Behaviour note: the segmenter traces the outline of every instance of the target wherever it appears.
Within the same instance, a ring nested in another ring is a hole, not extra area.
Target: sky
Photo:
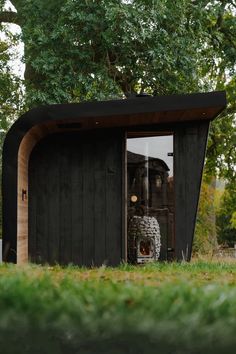
[[[11,51],[13,59],[10,61],[10,65],[12,69],[12,72],[18,76],[23,79],[24,75],[25,66],[21,60],[22,57],[24,52],[24,46],[23,42],[20,42],[19,45],[13,47]],[[7,26],[12,33],[17,34],[21,32],[21,30],[19,26],[14,24],[8,24]],[[7,1],[5,7],[6,10],[9,10],[16,11],[15,7],[9,2],[11,1]],[[0,39],[6,39],[6,38],[3,33],[0,32]]]
[[[168,153],[173,153],[173,135],[169,135],[165,136],[148,137],[142,138],[133,138],[127,139],[127,150],[135,153],[140,154],[151,157],[155,157],[160,159],[164,161],[170,169],[169,176],[173,176],[173,157],[168,156]]]

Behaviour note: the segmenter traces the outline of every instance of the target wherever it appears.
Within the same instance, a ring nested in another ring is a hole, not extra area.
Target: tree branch
[[[15,7],[17,11],[19,11],[21,7],[25,4],[25,0],[10,0],[10,3]]]
[[[112,78],[121,89],[126,97],[128,97],[133,94],[136,93],[134,89],[134,86],[132,82],[132,74],[129,72],[123,73],[118,70],[116,66],[116,62],[117,58],[116,54],[112,53],[108,51],[107,54],[106,58],[108,71],[108,75]]]
[[[220,9],[217,20],[216,24],[216,28],[221,28],[223,22],[224,14],[227,2],[227,0],[221,0],[221,4]]]
[[[19,22],[18,14],[16,12],[10,11],[4,11],[0,13],[0,23],[4,23],[3,22],[7,23],[11,23],[15,24],[20,25],[20,20]]]

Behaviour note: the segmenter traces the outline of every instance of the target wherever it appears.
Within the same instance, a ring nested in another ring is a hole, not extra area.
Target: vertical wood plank
[[[122,142],[118,135],[114,135],[110,140],[107,140],[106,159],[106,187],[107,191],[106,196],[107,211],[106,218],[107,222],[106,227],[106,240],[108,257],[108,261],[110,265],[114,266],[119,264],[122,258],[122,234],[121,230],[122,222],[122,214],[121,216],[122,208]]]
[[[36,251],[37,253],[36,244],[36,236],[37,214],[37,202],[36,204],[37,199],[36,199],[34,194],[36,188],[35,183],[37,183],[36,174],[37,168],[36,163],[36,159],[33,159],[29,161],[29,183],[28,188],[29,208],[28,212],[29,224],[29,233],[28,242],[29,258],[29,262],[36,262]],[[30,194],[32,193],[33,195]]]
[[[120,133],[120,137],[119,138],[121,145],[121,150],[122,152],[120,166],[121,164],[121,180],[122,184],[121,193],[121,203],[122,207],[121,214],[122,222],[121,231],[121,261],[126,262],[127,262],[127,250],[128,246],[127,231],[127,224],[128,208],[127,204],[128,192],[128,179],[129,181],[127,166],[127,134],[123,129]]]
[[[45,155],[45,150],[42,146],[41,151],[37,149],[37,156],[36,160],[37,164],[41,166],[37,173],[36,182],[36,192],[35,192],[37,200],[36,203],[37,203],[36,216],[37,220],[36,229],[36,240],[37,248],[36,257],[37,263],[44,263],[48,262],[48,255],[47,228],[48,222],[47,197],[47,182],[49,177],[48,172],[48,162]]]
[[[201,179],[200,173],[201,169],[201,161],[199,158],[199,149],[202,149],[199,145],[201,138],[199,141],[198,130],[198,126],[191,126],[186,128],[185,133],[185,140],[186,148],[185,159],[186,163],[185,178],[185,188],[186,192],[185,197],[186,199],[185,204],[186,206],[185,211],[186,219],[186,238],[185,255],[185,259],[188,260],[190,256],[190,252],[192,247],[192,240],[194,231],[195,219],[195,212],[197,205],[198,195],[200,191],[198,189],[200,188],[199,179]]]
[[[51,264],[57,264],[59,260],[60,254],[60,226],[59,215],[60,211],[59,207],[60,189],[59,178],[60,180],[59,169],[60,165],[59,162],[60,154],[56,148],[55,150],[55,138],[53,138],[53,141],[48,142],[48,147],[46,152],[45,150],[45,154],[47,154],[49,159],[48,171],[49,171],[47,183],[47,200],[48,220],[48,224],[44,227],[48,229],[46,233],[48,244],[48,262]]]
[[[209,123],[207,122],[201,122],[201,124],[195,122],[183,127],[178,128],[176,132],[175,147],[175,197],[176,219],[176,258],[180,260],[184,259],[189,260],[191,256],[192,247],[198,202],[201,184],[202,173],[204,162],[207,139]]]
[[[189,206],[188,211],[192,210],[192,215],[189,215],[189,219],[190,221],[188,227],[188,244],[190,245],[188,255],[188,259],[189,261],[191,256],[192,250],[192,246],[196,221],[197,212],[201,186],[204,164],[208,134],[209,126],[209,122],[203,122],[200,124],[196,123],[195,128],[195,142],[197,147],[192,152],[192,156],[197,156],[190,161],[192,166],[191,171],[191,175],[189,179],[189,184],[188,188],[189,194],[189,199],[187,202]],[[192,130],[187,132],[191,141],[191,146],[194,147],[192,138],[191,140]]]
[[[71,204],[72,222],[71,238],[72,246],[72,263],[82,266],[84,264],[83,245],[84,241],[83,234],[83,197],[84,199],[83,172],[83,144],[80,139],[75,137],[73,141],[73,147],[71,153],[72,163],[73,165],[71,169],[71,184],[72,206]]]
[[[95,237],[94,242],[95,252],[94,265],[100,265],[107,262],[106,241],[106,223],[107,221],[105,216],[107,212],[106,197],[107,192],[106,187],[106,161],[104,157],[106,154],[106,146],[103,140],[103,136],[96,138],[94,146],[94,159],[93,157],[94,165],[94,225]]]
[[[71,230],[72,226],[71,213],[71,162],[70,153],[71,143],[67,135],[60,137],[60,168],[59,172],[60,184],[60,197],[59,201],[60,205],[60,222],[59,220],[60,228],[60,255],[59,259],[61,264],[67,264],[71,262],[72,245],[71,244]]]
[[[94,266],[94,250],[95,252],[94,243],[95,242],[94,235],[94,164],[94,158],[93,160],[94,152],[94,142],[90,140],[86,141],[85,139],[84,143],[83,156],[83,238],[84,240],[83,245],[84,265],[89,266]]]
[[[187,165],[186,167],[185,162],[186,149],[185,138],[185,134],[184,129],[181,125],[175,132],[174,145],[174,166],[175,176],[174,180],[175,186],[175,236],[176,243],[175,248],[175,254],[177,259],[180,260],[183,258],[186,250],[186,207],[185,203],[186,197],[186,188],[185,177]]]

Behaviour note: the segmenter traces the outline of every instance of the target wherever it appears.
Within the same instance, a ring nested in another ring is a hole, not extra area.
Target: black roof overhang
[[[212,120],[223,111],[226,106],[226,96],[225,91],[216,91],[218,92],[201,93],[182,95],[177,95],[150,97],[144,97],[121,100],[64,104],[60,104],[40,106],[29,111],[21,116],[12,126],[6,136],[3,152],[3,158],[12,159],[16,157],[21,141],[28,131],[35,126],[48,122],[52,123],[65,125],[74,122],[79,123],[80,130],[92,130],[100,128],[136,127],[145,125],[172,124],[185,123],[190,121]]]
[[[224,91],[217,91],[219,92],[202,93],[183,95],[160,96],[154,97],[144,97],[131,99],[95,102],[89,102],[70,104],[59,104],[43,106],[33,109],[21,116],[12,127],[13,130],[17,131],[25,132],[35,125],[48,121],[58,121],[67,122],[76,121],[81,123],[81,129],[93,129],[97,127],[124,127],[151,124],[177,123],[198,120],[212,120],[226,107],[226,95]]]

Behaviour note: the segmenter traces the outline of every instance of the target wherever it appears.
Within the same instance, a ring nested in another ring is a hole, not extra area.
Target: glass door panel
[[[131,133],[127,140],[127,191],[128,203],[127,208],[128,216],[128,229],[127,233],[128,237],[128,261],[132,263],[143,263],[159,259],[164,260],[173,258],[174,254],[174,176],[173,153],[173,134],[150,136],[131,137],[135,133]]]

